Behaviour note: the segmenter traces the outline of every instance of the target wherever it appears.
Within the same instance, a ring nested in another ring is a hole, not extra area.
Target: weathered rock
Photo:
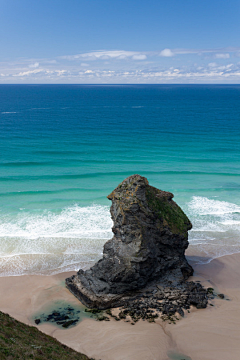
[[[149,185],[147,179],[138,175],[133,175],[124,180],[107,198],[112,200],[111,215],[114,224],[112,230],[114,234],[113,238],[105,243],[103,253],[103,258],[96,263],[91,269],[84,271],[80,269],[76,275],[66,279],[66,286],[79,300],[89,307],[102,309],[121,305],[125,299],[147,286],[150,282],[155,281],[161,284],[179,284],[193,274],[193,270],[183,254],[188,246],[188,231],[192,226],[190,221],[178,205],[172,199],[174,194],[159,190]]]

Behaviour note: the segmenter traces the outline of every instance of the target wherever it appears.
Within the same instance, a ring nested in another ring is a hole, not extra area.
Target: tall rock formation
[[[80,269],[76,275],[66,279],[66,284],[69,290],[82,302],[89,307],[102,309],[121,305],[124,298],[131,296],[151,283],[156,282],[164,286],[181,284],[194,272],[183,254],[188,246],[188,231],[192,226],[190,221],[178,205],[172,200],[173,194],[158,189],[149,185],[148,180],[140,175],[132,175],[124,180],[108,197],[112,202],[110,212],[114,224],[112,230],[114,234],[113,238],[105,243],[103,253],[103,258],[96,263],[93,267],[86,271]]]

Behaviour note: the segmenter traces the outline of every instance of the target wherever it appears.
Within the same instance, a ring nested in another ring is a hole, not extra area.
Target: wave
[[[227,214],[238,213],[240,214],[240,206],[237,205],[233,203],[229,203],[229,202],[210,199],[203,197],[197,196],[193,196],[192,201],[188,204],[188,208],[193,212],[199,215],[223,215]]]
[[[96,205],[81,207],[77,204],[64,208],[59,214],[48,210],[37,214],[27,212],[23,207],[17,215],[0,213],[0,276],[31,274],[50,274],[82,268],[87,268],[101,257],[104,243],[112,237],[112,222],[108,206]],[[193,224],[193,228],[189,233],[189,241],[190,245],[187,251],[187,256],[198,256],[201,263],[208,262],[214,258],[233,253],[240,252],[240,206],[229,202],[211,199],[199,196],[192,196],[191,201],[182,206]]]
[[[15,114],[19,112],[12,111],[10,112],[1,112],[1,114]]]
[[[32,161],[8,162],[4,162],[0,163],[1,168],[2,167],[16,167],[47,166],[62,166],[62,167],[66,166],[66,161],[68,163],[67,164],[73,166],[75,163],[76,165],[83,164],[116,164],[116,162],[117,161],[108,159],[108,160],[83,159],[62,158],[52,161]],[[118,164],[146,164],[146,161],[137,159],[131,160],[125,159],[123,160],[118,160]],[[148,160],[147,163],[154,163],[154,160]],[[66,152],[60,154],[65,155],[66,155]]]
[[[187,205],[185,210],[193,224],[193,228],[189,233],[189,240],[190,246],[188,250],[188,253],[201,255],[205,259],[200,262],[206,262],[218,257],[235,253],[240,251],[240,206],[236,204],[224,201],[216,200],[198,196],[193,196],[191,201]]]
[[[21,167],[38,166],[51,166],[56,165],[56,161],[43,161],[39,162],[29,161],[21,161],[19,162],[4,162],[0,163],[0,166],[3,167]]]
[[[93,239],[97,238],[106,239],[111,237],[111,232],[112,220],[111,220],[108,206],[94,205],[86,207],[81,207],[76,205],[63,209],[61,213],[57,214],[50,211],[45,211],[41,214],[31,214],[22,210],[15,218],[10,215],[2,215],[0,218],[0,238],[12,237],[14,238],[37,239],[46,237],[49,238],[53,237],[56,238],[78,238]]]
[[[26,109],[30,111],[33,110],[50,110],[51,108],[40,107],[38,108],[34,108]]]
[[[4,176],[0,177],[0,181],[12,181],[39,180],[39,179],[43,180],[56,179],[54,180],[70,179],[93,178],[103,176],[130,176],[132,172],[95,172],[93,173],[77,174],[55,175],[42,175],[30,176],[26,175],[12,176]],[[185,171],[163,171],[159,172],[147,171],[141,171],[141,175],[147,175],[145,176],[154,175],[202,175],[221,176],[225,176],[229,177],[232,176],[236,177],[240,177],[240,173],[217,173],[207,172]]]
[[[81,192],[96,193],[100,191],[97,189],[76,188],[63,188],[65,189],[53,190],[45,190],[23,191],[19,191],[0,193],[1,198],[2,197],[6,197],[11,196],[9,197],[16,196],[22,196],[29,195],[33,196],[38,195],[48,195],[67,193],[65,192],[69,193],[73,192],[74,193]]]
[[[23,209],[15,218],[11,215],[1,215],[0,220],[0,276],[4,276],[30,274],[52,274],[64,271],[76,270],[80,268],[86,268],[101,257],[104,243],[112,237],[112,221],[110,215],[108,206],[94,205],[86,207],[81,207],[76,205],[63,209],[61,213],[57,214],[50,211],[45,211],[41,214],[30,214]]]
[[[9,258],[0,257],[0,263],[1,271],[0,276],[14,276],[31,275],[35,274],[40,275],[52,275],[63,272],[70,271],[76,271],[80,268],[87,269],[101,257],[101,252],[98,256],[90,254],[84,261],[84,256],[81,254],[56,254],[51,254],[29,254],[15,255]]]

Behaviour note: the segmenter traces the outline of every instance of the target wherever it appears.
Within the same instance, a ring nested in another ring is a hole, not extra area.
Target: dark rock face
[[[124,180],[108,197],[112,202],[111,214],[114,225],[112,229],[115,236],[104,245],[103,256],[91,269],[84,271],[80,269],[76,275],[66,279],[66,285],[75,296],[88,307],[102,309],[120,305],[137,291],[144,288],[153,281],[166,286],[180,284],[193,274],[193,270],[183,254],[188,246],[188,231],[192,226],[190,221],[178,205],[172,200],[173,194],[159,190],[149,185],[147,179],[138,175],[133,175]]]

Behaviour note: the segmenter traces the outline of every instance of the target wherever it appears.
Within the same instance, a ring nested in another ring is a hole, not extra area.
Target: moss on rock
[[[172,200],[173,196],[171,193],[162,191],[158,189],[148,185],[146,188],[146,197],[149,207],[151,211],[158,215],[159,219],[164,227],[168,227],[171,232],[175,234],[184,233],[192,228],[191,222],[179,206]]]

